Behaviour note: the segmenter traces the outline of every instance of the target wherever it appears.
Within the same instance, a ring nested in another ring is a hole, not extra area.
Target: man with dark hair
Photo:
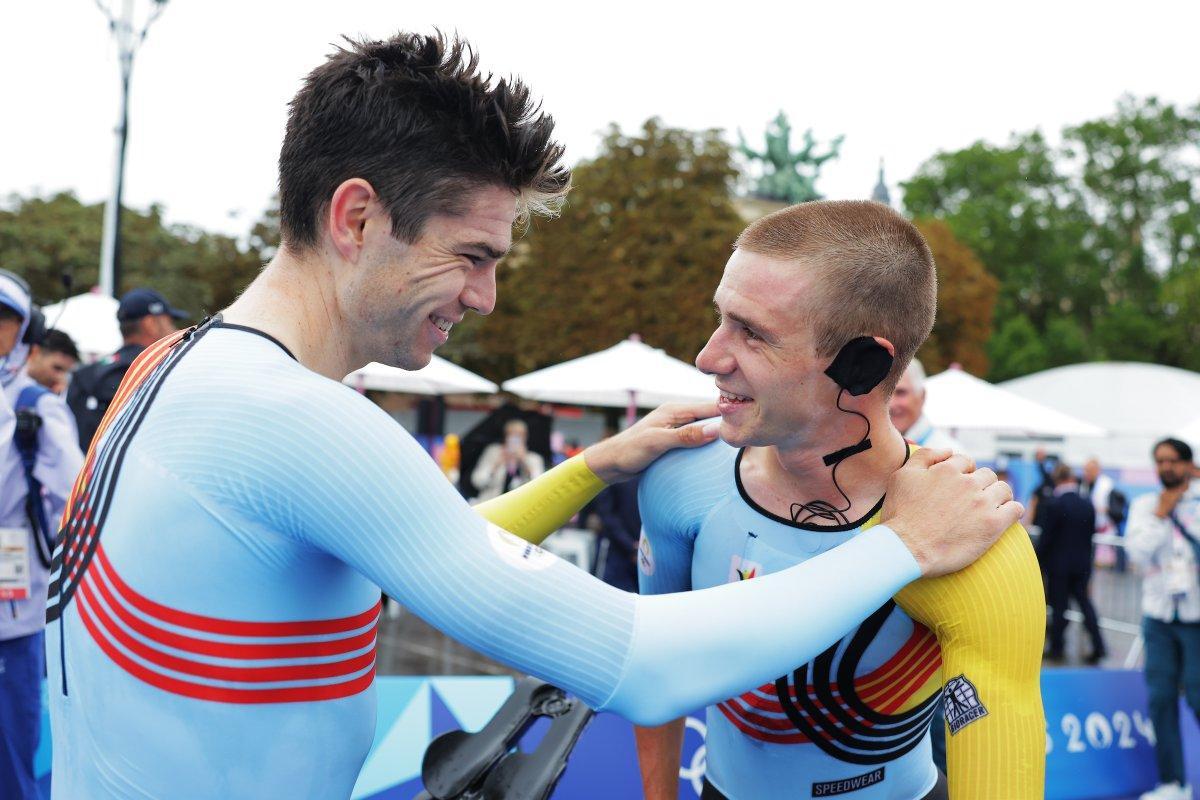
[[[188,314],[172,307],[160,292],[147,288],[135,288],[122,296],[116,313],[124,345],[119,350],[95,363],[77,370],[69,386],[67,402],[76,419],[81,450],[87,450],[126,373],[136,358],[149,346],[177,330],[176,321],[187,318]]]
[[[1052,611],[1047,658],[1060,661],[1064,654],[1064,635],[1067,622],[1065,616],[1069,599],[1073,598],[1083,614],[1085,628],[1091,640],[1092,650],[1086,659],[1088,663],[1097,664],[1103,659],[1106,651],[1095,611],[1089,596],[1089,584],[1093,561],[1092,537],[1095,532],[1096,511],[1090,501],[1081,495],[1079,481],[1069,465],[1060,462],[1050,475],[1054,490],[1044,507],[1044,520],[1037,546],[1038,560],[1047,577],[1047,599]]]
[[[40,343],[32,346],[25,370],[29,377],[52,392],[61,395],[66,388],[69,378],[79,361],[79,352],[74,342],[67,333],[50,328]]]
[[[659,409],[636,426],[510,493],[472,511],[413,439],[381,410],[339,381],[370,361],[421,368],[469,310],[486,315],[495,306],[495,271],[521,214],[553,206],[570,184],[549,118],[539,114],[523,84],[482,77],[465,42],[403,33],[383,42],[351,42],[311,73],[292,103],[280,161],[282,244],[272,261],[224,313],[148,347],[129,371],[97,433],[65,517],[49,593],[50,705],[55,728],[54,789],[56,797],[280,797],[347,798],[374,737],[374,648],[380,589],[467,645],[563,687],[588,703],[651,724],[744,688],[820,651],[835,635],[910,581],[959,569],[982,554],[1021,511],[991,480],[940,453],[920,458],[894,478],[883,525],[835,552],[764,581],[678,597],[647,598],[616,591],[512,534],[538,539],[564,522],[607,483],[629,478],[667,448],[711,442],[716,429],[684,424],[713,412],[712,405]],[[828,605],[819,620],[773,612]],[[860,581],[827,582],[854,564]]]
[[[1143,795],[1141,800],[1181,800],[1192,798],[1191,786],[1187,785],[1178,711],[1180,689],[1193,712],[1200,716],[1200,581],[1197,572],[1200,557],[1200,491],[1193,480],[1195,468],[1192,448],[1180,439],[1168,438],[1157,443],[1151,451],[1163,490],[1138,497],[1131,502],[1126,535],[1129,560],[1144,570],[1142,606],[1145,649],[1145,677],[1148,689],[1150,714],[1156,737],[1155,751],[1159,775],[1159,787]]]
[[[932,256],[918,229],[884,204],[825,200],[791,206],[754,222],[740,235],[714,295],[718,325],[695,362],[720,388],[721,443],[665,455],[641,479],[641,592],[658,595],[754,583],[797,564],[812,564],[868,536],[892,499],[888,477],[927,451],[908,446],[889,416],[889,396],[933,326],[937,282]],[[705,800],[834,795],[852,791],[859,797],[1034,800],[1043,794],[1044,723],[1038,682],[1045,608],[1034,555],[1026,531],[1014,524],[993,549],[968,570],[932,581],[916,581],[879,607],[865,623],[844,627],[841,640],[810,662],[796,662],[755,688],[707,707]],[[647,800],[676,798],[684,719],[664,726],[637,730]],[[936,708],[945,700],[949,781],[933,766],[928,730]],[[781,614],[820,619],[828,612],[825,606],[781,608]],[[865,580],[854,566],[837,577],[848,584]]]

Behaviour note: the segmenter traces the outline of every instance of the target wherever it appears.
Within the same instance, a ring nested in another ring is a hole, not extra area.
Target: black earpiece
[[[20,276],[8,270],[0,269],[0,274],[13,280],[26,294],[30,300],[30,310],[28,322],[24,335],[21,341],[25,344],[39,344],[44,340],[47,328],[44,315],[39,306],[34,304],[31,290],[27,281]]]
[[[894,357],[871,337],[863,336],[851,340],[844,345],[825,372],[839,386],[853,396],[860,396],[869,392],[881,383],[891,370]]]
[[[840,406],[844,391],[855,397],[867,394],[880,384],[890,372],[894,362],[893,355],[871,337],[862,336],[851,340],[843,346],[825,372],[841,388],[836,403],[837,409],[860,417],[866,424],[866,431],[859,442],[823,456],[823,464],[833,469],[832,478],[835,487],[845,502],[845,507],[837,507],[823,500],[791,504],[792,520],[803,523],[815,518],[828,520],[844,525],[850,523],[845,514],[853,503],[837,481],[837,468],[846,459],[871,449],[870,420],[860,412]]]

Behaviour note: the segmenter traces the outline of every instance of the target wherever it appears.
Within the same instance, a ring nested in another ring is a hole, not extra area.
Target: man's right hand
[[[913,453],[906,464],[890,478],[880,522],[889,526],[901,539],[912,553],[926,578],[955,572],[974,562],[1012,525],[1018,522],[1025,509],[1013,499],[1012,489],[989,469],[976,469],[972,460],[945,450],[920,449]]]
[[[1159,518],[1165,519],[1170,516],[1188,488],[1186,483],[1180,486],[1171,488],[1166,488],[1159,494],[1158,501],[1155,513]]]

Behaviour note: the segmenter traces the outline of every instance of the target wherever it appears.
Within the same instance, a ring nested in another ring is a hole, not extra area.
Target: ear
[[[363,247],[365,226],[368,220],[378,208],[378,197],[372,186],[366,181],[360,178],[352,178],[341,183],[333,193],[328,213],[327,224],[328,235],[332,245],[345,261],[356,263]]]
[[[878,336],[872,337],[875,342],[886,350],[894,359],[895,355],[895,346],[886,338]]]

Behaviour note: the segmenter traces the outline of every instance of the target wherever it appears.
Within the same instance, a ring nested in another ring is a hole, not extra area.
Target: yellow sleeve
[[[1040,669],[1045,627],[1045,602],[1039,569],[1028,534],[1019,524],[1012,526],[979,561],[956,574],[913,582],[895,597],[901,609],[936,633],[942,652],[942,682],[947,688],[947,762],[951,800],[1030,800],[1044,797],[1045,721],[1040,692]]]
[[[553,468],[532,481],[500,496],[476,506],[475,510],[486,519],[501,528],[531,543],[538,544],[563,525],[607,485],[590,470],[581,453]]]

